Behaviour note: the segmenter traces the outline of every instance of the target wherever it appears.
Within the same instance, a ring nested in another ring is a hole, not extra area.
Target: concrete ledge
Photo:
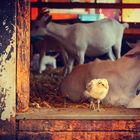
[[[49,109],[45,108],[38,109],[34,108],[30,108],[30,110],[28,112],[24,113],[17,113],[16,118],[17,120],[28,119],[51,119],[49,120],[56,119],[70,119],[87,120],[100,120],[119,119],[119,120],[121,119],[125,120],[124,119],[128,120],[133,119],[140,119],[140,109],[135,109],[117,108],[104,108],[106,109],[100,112],[99,112],[92,110],[88,109],[66,108],[53,108]]]

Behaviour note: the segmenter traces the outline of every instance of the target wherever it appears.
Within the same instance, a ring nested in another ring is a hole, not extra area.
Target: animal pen
[[[135,9],[139,11],[140,7],[140,2],[138,1],[132,3],[125,0],[107,3],[98,0],[92,1],[75,1],[63,0],[63,2],[57,1],[48,1],[42,0],[31,1],[27,0],[23,1],[13,1],[8,0],[1,2],[0,9],[0,24],[3,26],[0,26],[2,32],[0,38],[0,65],[1,63],[0,79],[0,139],[35,139],[40,140],[44,139],[51,140],[71,140],[114,139],[140,139],[140,111],[136,108],[129,109],[123,106],[116,107],[108,105],[101,105],[105,110],[100,112],[90,109],[87,101],[75,103],[68,99],[65,100],[62,95],[59,94],[61,84],[64,78],[63,74],[64,69],[62,61],[63,59],[60,54],[57,58],[57,70],[49,67],[41,74],[39,74],[31,69],[30,68],[30,56],[31,52],[30,45],[30,19],[36,19],[38,12],[44,11],[44,7],[50,8],[49,9],[54,22],[61,24],[73,24],[79,22],[85,23],[86,21],[90,22],[95,21],[99,18],[99,14],[104,15],[110,18],[114,18],[120,21],[129,23],[129,28],[124,31],[124,37],[122,43],[123,48],[121,54],[123,55],[130,50],[126,42],[134,43],[140,39],[140,16],[135,16],[138,18],[127,18],[132,16],[126,13]],[[77,14],[67,14],[61,13],[63,11],[69,10],[71,9],[76,10],[84,13],[84,14],[79,14],[79,18],[77,18]],[[119,9],[119,16],[112,14],[107,14],[113,12],[114,9]],[[95,58],[85,57],[86,64],[90,61],[94,61]],[[85,16],[86,11],[87,15],[92,11],[96,12],[88,17]],[[101,56],[100,59],[105,59],[107,56]],[[60,18],[60,14],[63,18],[63,19]],[[60,13],[58,11],[63,9]]]

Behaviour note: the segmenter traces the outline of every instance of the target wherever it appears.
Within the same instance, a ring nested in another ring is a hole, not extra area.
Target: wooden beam
[[[79,120],[97,120],[101,119],[103,120],[118,119],[116,120],[121,119],[125,120],[132,119],[140,119],[140,114],[139,109],[135,109],[119,108],[111,107],[113,108],[103,108],[106,110],[102,112],[95,112],[89,109],[85,109],[71,108],[61,108],[63,109],[53,108],[48,109],[46,108],[39,108],[41,109],[31,108],[30,106],[30,110],[27,112],[23,114],[24,113],[17,113],[16,119],[18,120],[25,119],[32,119],[36,120],[40,119],[45,120],[49,119],[54,120],[56,119],[59,120],[63,119],[68,120],[76,119]]]
[[[100,120],[99,121],[91,120],[20,120],[18,123],[19,128],[18,131],[18,139],[25,139],[40,140],[44,139],[51,140],[96,140],[113,140],[111,139],[120,140],[140,139],[139,126],[140,120],[130,120],[126,121],[122,120],[108,120],[104,121]]]
[[[50,8],[65,9],[80,8],[105,8],[110,9],[108,8],[114,9],[118,9],[125,8],[129,9],[136,8],[140,8],[140,4],[128,4],[114,3],[116,4],[112,3],[113,4],[109,3],[108,4],[104,3],[87,3],[73,2],[74,3],[68,2],[31,2],[31,7],[40,7],[38,8],[45,7]]]
[[[114,140],[112,139],[117,140],[139,140],[140,136],[140,133],[132,132],[126,131],[128,132],[97,132],[99,131],[95,132],[87,132],[89,131],[84,132],[80,131],[82,132],[54,132],[56,133],[52,132],[19,132],[18,137],[18,139],[22,140],[26,139],[31,140],[43,140],[41,139],[48,140]]]
[[[30,87],[29,83],[30,67],[30,5],[29,0],[23,1],[18,0],[17,5],[17,10],[18,14],[17,19],[17,112],[24,112],[28,110],[29,106],[28,107],[29,103]]]
[[[130,131],[137,132],[139,129],[139,125],[136,124],[140,124],[140,120],[74,120],[76,119],[70,120],[30,120],[32,119],[26,120],[26,119],[24,120],[19,120],[18,123],[19,128],[18,131],[20,131],[25,132],[23,131],[29,132],[33,131],[38,132],[36,131],[44,132],[42,131],[55,132],[64,132],[77,131],[75,132],[82,131],[86,131],[90,132],[97,131],[109,132],[114,131]]]

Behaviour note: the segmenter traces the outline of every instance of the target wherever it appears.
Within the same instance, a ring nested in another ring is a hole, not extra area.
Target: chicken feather
[[[91,108],[95,109],[95,105],[93,101],[93,99],[96,99],[98,104],[98,110],[100,110],[100,105],[99,107],[100,101],[104,99],[108,93],[109,89],[109,85],[107,79],[95,79],[91,80],[88,84],[87,82],[86,89],[84,92],[85,97],[90,98],[90,108]]]

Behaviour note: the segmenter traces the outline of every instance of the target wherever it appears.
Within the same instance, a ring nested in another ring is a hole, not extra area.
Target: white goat
[[[35,54],[34,53],[33,58],[31,62],[31,66],[32,66],[34,70],[39,70],[40,75],[45,69],[46,71],[46,65],[51,65],[55,70],[57,66],[56,63],[56,58],[58,55],[58,54],[54,56],[44,55],[43,58],[42,58],[40,63],[39,64],[40,54]]]
[[[51,65],[55,70],[57,66],[56,65],[56,58],[58,55],[58,54],[54,56],[46,56],[48,55],[43,56],[42,60],[41,61],[40,66],[39,73],[42,73],[45,69],[46,71],[46,65]]]
[[[60,41],[62,43],[63,43],[68,54],[68,69],[69,73],[72,70],[73,66],[74,60],[77,60],[78,64],[83,64],[85,55],[95,57],[107,53],[109,57],[111,60],[115,60],[115,57],[113,53],[112,49],[114,49],[116,57],[116,58],[120,58],[121,51],[121,47],[122,39],[125,27],[127,29],[129,25],[126,23],[122,24],[112,19],[105,19],[97,21],[93,23],[78,23],[70,25],[62,25],[54,23],[50,21],[51,17],[50,17],[47,12],[47,15],[43,14],[43,15],[39,17],[38,24],[38,28],[31,31],[31,35],[44,35],[49,34]],[[45,23],[47,23],[46,25],[45,27]]]

